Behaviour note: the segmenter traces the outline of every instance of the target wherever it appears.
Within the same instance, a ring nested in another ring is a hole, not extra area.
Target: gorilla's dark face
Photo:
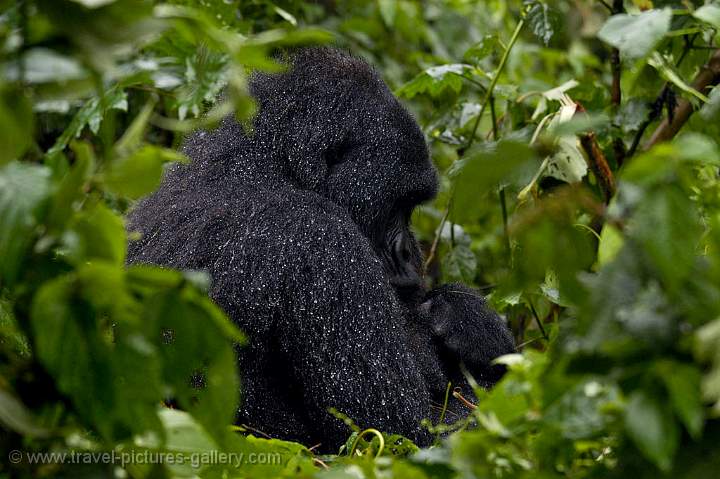
[[[365,94],[362,103],[347,122],[348,127],[353,126],[337,145],[331,145],[324,156],[328,171],[323,187],[323,194],[336,203],[348,208],[355,221],[371,242],[383,264],[391,283],[403,300],[410,302],[417,299],[423,288],[420,250],[410,228],[410,218],[417,205],[434,197],[437,187],[436,172],[430,160],[423,135],[415,121],[393,96],[383,83],[377,82],[371,91]],[[337,118],[340,125],[343,119]]]
[[[410,216],[417,205],[434,197],[437,189],[437,175],[429,157],[424,137],[416,122],[391,93],[387,86],[367,64],[359,59],[316,50],[307,50],[295,57],[289,72],[259,84],[253,89],[268,124],[267,132],[259,137],[278,139],[281,143],[271,145],[285,163],[284,176],[292,178],[296,186],[316,192],[348,210],[353,220],[370,241],[383,264],[391,282],[403,299],[409,301],[422,290],[420,251],[410,229]],[[277,124],[289,125],[289,129],[278,136]],[[317,62],[316,55],[324,60]]]

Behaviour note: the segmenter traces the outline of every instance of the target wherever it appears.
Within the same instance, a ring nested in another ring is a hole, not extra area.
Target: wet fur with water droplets
[[[412,116],[401,106],[373,69],[360,59],[334,49],[314,48],[295,53],[285,74],[254,74],[250,88],[260,107],[250,135],[230,116],[215,130],[192,133],[183,148],[193,162],[171,167],[158,191],[137,204],[128,217],[128,230],[142,233],[129,247],[129,262],[208,270],[212,280],[209,294],[248,335],[251,343],[237,352],[242,382],[242,401],[238,409],[238,420],[271,436],[310,444],[323,443],[323,450],[334,451],[349,435],[348,427],[327,412],[332,406],[361,425],[404,435],[425,446],[432,438],[420,425],[421,419],[437,417],[448,380],[465,384],[458,366],[461,361],[487,387],[497,379],[499,373],[488,361],[515,348],[506,326],[476,292],[457,284],[426,292],[419,278],[421,254],[407,224],[414,206],[435,196],[438,181],[422,134]]]

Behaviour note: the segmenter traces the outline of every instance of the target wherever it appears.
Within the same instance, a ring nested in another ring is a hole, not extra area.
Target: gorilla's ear
[[[321,120],[308,122],[303,125],[295,138],[288,147],[288,169],[292,177],[301,188],[318,191],[331,173],[341,164],[348,160],[351,151],[359,145],[352,139],[352,135],[339,125],[329,125]]]
[[[326,162],[326,153],[330,147],[328,143],[329,139],[318,133],[322,130],[313,131],[312,126],[306,124],[302,129],[304,134],[298,135],[289,147],[287,152],[288,172],[297,185],[302,189],[318,191],[327,176],[328,170],[328,166]]]

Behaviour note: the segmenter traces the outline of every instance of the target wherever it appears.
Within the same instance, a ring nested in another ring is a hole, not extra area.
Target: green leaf
[[[397,4],[396,0],[377,0],[378,8],[384,23],[387,27],[391,28],[394,26],[397,9]]]
[[[448,282],[459,281],[470,283],[474,282],[477,266],[477,259],[469,246],[462,244],[457,244],[452,247],[444,257],[442,263],[444,270],[444,276]]]
[[[34,335],[34,350],[38,358],[55,379],[57,388],[72,399],[76,409],[84,419],[106,437],[112,436],[112,413],[114,406],[114,397],[113,378],[110,358],[99,334],[93,312],[77,295],[74,276],[70,275],[61,277],[43,284],[33,299],[30,317]]]
[[[22,72],[18,69],[17,64],[11,64],[7,71],[8,78],[19,81],[21,73],[23,74],[22,80],[31,84],[44,83],[66,82],[83,79],[87,77],[87,72],[78,60],[72,57],[59,54],[53,50],[45,48],[33,48],[25,53],[23,57],[23,68]]]
[[[91,259],[101,259],[116,264],[123,264],[126,252],[126,237],[123,219],[100,202],[79,215],[75,223],[64,239],[68,247],[68,256],[78,264]]]
[[[496,144],[480,146],[466,153],[466,157],[454,164],[450,174],[456,177],[455,194],[453,205],[453,218],[459,222],[471,219],[480,209],[482,196],[488,192],[496,190],[501,183],[511,183],[516,181],[518,176],[527,175],[528,171],[533,165],[535,157],[535,152],[523,143],[512,141],[502,141]]]
[[[74,144],[73,148],[76,158],[71,170],[63,177],[56,191],[51,200],[50,209],[47,220],[48,229],[52,230],[61,231],[73,215],[77,202],[82,198],[84,193],[83,188],[93,171],[95,164],[95,159],[93,151],[89,144],[83,142]]]
[[[648,103],[645,99],[635,98],[631,98],[620,107],[620,110],[614,119],[615,123],[620,125],[624,133],[635,133],[647,119],[650,109]]]
[[[150,145],[146,145],[137,150],[129,156],[121,158],[111,164],[105,176],[105,183],[109,189],[118,195],[137,200],[155,190],[160,184],[163,173],[163,163],[168,162],[187,162],[186,157],[177,151]]]
[[[27,97],[21,92],[3,88],[0,92],[0,167],[13,159],[18,159],[25,153],[32,143],[33,123],[31,104]]]
[[[155,100],[151,99],[146,103],[119,140],[116,143],[114,148],[117,155],[121,157],[127,157],[138,148],[142,143],[146,127],[154,110]]]
[[[110,88],[102,98],[95,97],[87,101],[75,114],[69,124],[47,152],[48,156],[63,150],[73,138],[78,138],[87,125],[93,134],[97,134],[100,126],[107,113],[112,109],[123,111],[127,111],[128,106],[127,95],[124,90],[117,88]]]
[[[579,382],[553,402],[547,408],[544,420],[554,424],[564,437],[571,439],[591,438],[603,433],[613,418],[607,412],[608,404],[617,402],[618,391],[613,388],[593,380]]]
[[[692,269],[700,236],[700,227],[695,204],[676,187],[668,187],[651,192],[645,197],[633,216],[629,230],[629,234],[638,240],[649,258],[665,283],[670,287],[677,288],[681,286]]]
[[[558,16],[553,9],[543,2],[537,1],[532,4],[527,13],[526,17],[528,24],[535,35],[547,46],[552,37],[559,22]]]
[[[702,379],[702,396],[705,401],[713,403],[712,411],[716,414],[720,413],[720,319],[716,319],[700,327],[695,334],[694,348],[695,356],[699,359],[711,364],[711,366]]]
[[[695,132],[688,132],[680,135],[674,142],[675,155],[681,160],[695,162],[702,164],[716,166],[720,166],[720,150],[715,140],[708,136]]]
[[[712,121],[717,119],[720,114],[720,87],[715,86],[708,95],[708,100],[700,109],[699,113],[702,118],[707,121]],[[717,8],[720,10],[720,7]]]
[[[642,58],[649,54],[668,32],[670,28],[670,22],[672,18],[672,11],[668,8],[661,10],[650,10],[637,15],[622,14],[611,16],[598,33],[598,37],[605,42],[619,49],[623,58],[630,60]]]
[[[708,4],[701,7],[697,9],[692,13],[694,17],[711,25],[716,28],[720,28],[720,7],[716,4]]]
[[[0,169],[0,276],[5,284],[10,285],[17,279],[18,274],[27,254],[35,239],[35,229],[40,223],[43,217],[45,202],[51,191],[50,172],[48,168],[39,165],[12,162]]]
[[[421,73],[412,80],[401,87],[396,93],[400,96],[408,98],[412,98],[419,94],[426,94],[432,97],[437,97],[449,90],[459,93],[463,85],[463,77],[472,75],[476,70],[472,65],[463,64],[448,64],[430,68]]]
[[[648,60],[648,64],[658,70],[662,78],[676,86],[680,90],[696,98],[705,103],[709,101],[707,97],[686,83],[682,78],[673,65],[670,64],[664,56],[657,52],[653,52]]]
[[[481,60],[494,53],[500,51],[501,47],[497,35],[485,35],[482,40],[471,47],[464,53],[463,58],[470,59],[477,61]]]
[[[625,426],[629,436],[644,456],[659,467],[663,471],[670,471],[679,440],[679,432],[673,416],[656,398],[639,389],[630,396],[625,412]]]
[[[225,330],[234,327],[229,321],[205,295],[186,285],[181,285],[177,290],[161,291],[148,297],[145,302],[146,320],[153,331],[152,337],[158,338],[158,346],[162,359],[164,379],[171,388],[171,395],[177,399],[180,405],[190,411],[193,415],[220,444],[227,442],[227,425],[231,423],[235,416],[239,390],[237,366],[230,335]]]
[[[617,255],[624,243],[624,239],[621,232],[613,224],[606,223],[602,228],[598,250],[598,257],[597,262],[599,267],[601,267],[612,261]]]
[[[174,477],[247,477],[269,478],[298,476],[309,477],[317,471],[312,456],[306,447],[301,444],[274,439],[257,438],[250,435],[246,436],[234,435],[228,438],[227,447],[221,450],[218,444],[195,418],[186,412],[172,409],[160,409],[159,414],[167,439],[160,449],[185,456],[186,462],[179,464],[167,464]],[[249,461],[221,463],[199,464],[199,467],[193,466],[190,457],[209,456],[220,451],[234,454],[236,458],[242,457],[246,458],[262,454],[273,459],[273,462],[253,464]]]
[[[658,377],[664,382],[670,397],[672,405],[677,415],[695,440],[699,440],[702,432],[704,421],[704,411],[701,399],[701,374],[697,367],[689,364],[666,360],[662,360],[655,364]]]

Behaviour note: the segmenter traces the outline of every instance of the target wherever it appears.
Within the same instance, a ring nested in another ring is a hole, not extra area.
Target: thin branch
[[[537,325],[542,335],[545,340],[548,340],[549,338],[544,327],[540,318],[533,304],[529,299],[528,303]]]
[[[612,75],[611,96],[611,103],[616,109],[621,103],[622,98],[621,85],[621,68],[620,53],[618,48],[612,48],[610,56],[610,63]],[[614,0],[611,10],[611,14],[616,15],[624,12],[624,7],[623,0]]]
[[[618,107],[621,103],[622,98],[621,85],[621,66],[619,49],[613,47],[610,57],[610,62],[612,75],[611,96],[611,102],[614,107]]]
[[[588,157],[589,166],[596,178],[604,196],[606,205],[615,193],[615,183],[613,174],[609,166],[606,158],[599,146],[594,132],[591,131],[580,135],[581,144]]]
[[[479,112],[474,125],[472,134],[469,139],[467,144],[463,150],[469,149],[472,145],[474,143],[478,127],[484,112],[490,102],[493,95],[493,91],[504,68],[508,59],[509,54],[517,40],[525,22],[523,17],[518,23],[507,46],[504,51],[497,69],[486,92]]]
[[[653,122],[659,117],[662,111],[662,106],[665,101],[666,96],[670,90],[670,83],[666,81],[663,87],[654,102],[651,104],[651,108],[647,118],[640,126],[634,137],[630,148],[624,158],[631,158],[636,152],[647,128]],[[679,68],[688,53],[693,47],[693,43],[698,35],[696,34],[691,37],[685,37],[685,46],[679,57],[675,64],[675,68]]]
[[[450,73],[455,75],[478,87],[481,91],[486,91],[486,87],[481,83],[478,81],[455,72],[450,72]]]
[[[512,259],[512,249],[509,232],[508,219],[507,206],[505,188],[503,187],[499,189],[499,197],[502,215],[503,225],[503,233],[505,241],[506,254],[508,263],[508,265],[511,265]]]
[[[694,109],[692,103],[688,100],[683,98],[678,103],[673,112],[672,119],[668,118],[664,119],[654,132],[651,137],[644,145],[642,149],[647,150],[658,143],[672,139],[680,130],[688,120]],[[708,88],[716,84],[720,81],[720,48],[710,58],[708,62],[703,66],[693,82],[692,87],[696,90],[702,93]]]
[[[452,394],[453,396],[459,400],[467,407],[472,410],[476,409],[478,407],[477,406],[464,397],[461,392],[460,388],[455,388],[455,389]]]
[[[507,62],[510,52],[517,40],[525,22],[525,18],[521,18],[517,25],[507,46],[504,51],[497,69],[485,93],[481,107],[474,124],[472,133],[464,147],[458,150],[459,156],[463,156],[464,152],[468,150],[474,143],[479,125],[485,110],[493,97],[493,91],[504,68]],[[424,270],[426,271],[434,258],[439,243],[442,230],[451,210],[452,200],[453,194],[451,193],[447,208],[444,214],[427,258],[424,264]]]
[[[441,236],[442,231],[447,220],[449,216],[452,204],[452,198],[449,202],[439,225],[434,239],[430,250],[423,267],[425,273],[426,273],[430,265],[435,257],[437,249]]]
[[[498,130],[496,114],[495,107],[495,100],[494,96],[491,96],[490,101],[490,107],[492,127],[493,140],[497,141],[498,137]]]
[[[615,182],[613,173],[602,150],[599,146],[596,135],[593,131],[588,131],[579,135],[580,142],[587,156],[588,165],[595,176],[602,191],[607,205],[615,192]],[[587,112],[579,102],[576,102],[577,110],[575,115]]]

